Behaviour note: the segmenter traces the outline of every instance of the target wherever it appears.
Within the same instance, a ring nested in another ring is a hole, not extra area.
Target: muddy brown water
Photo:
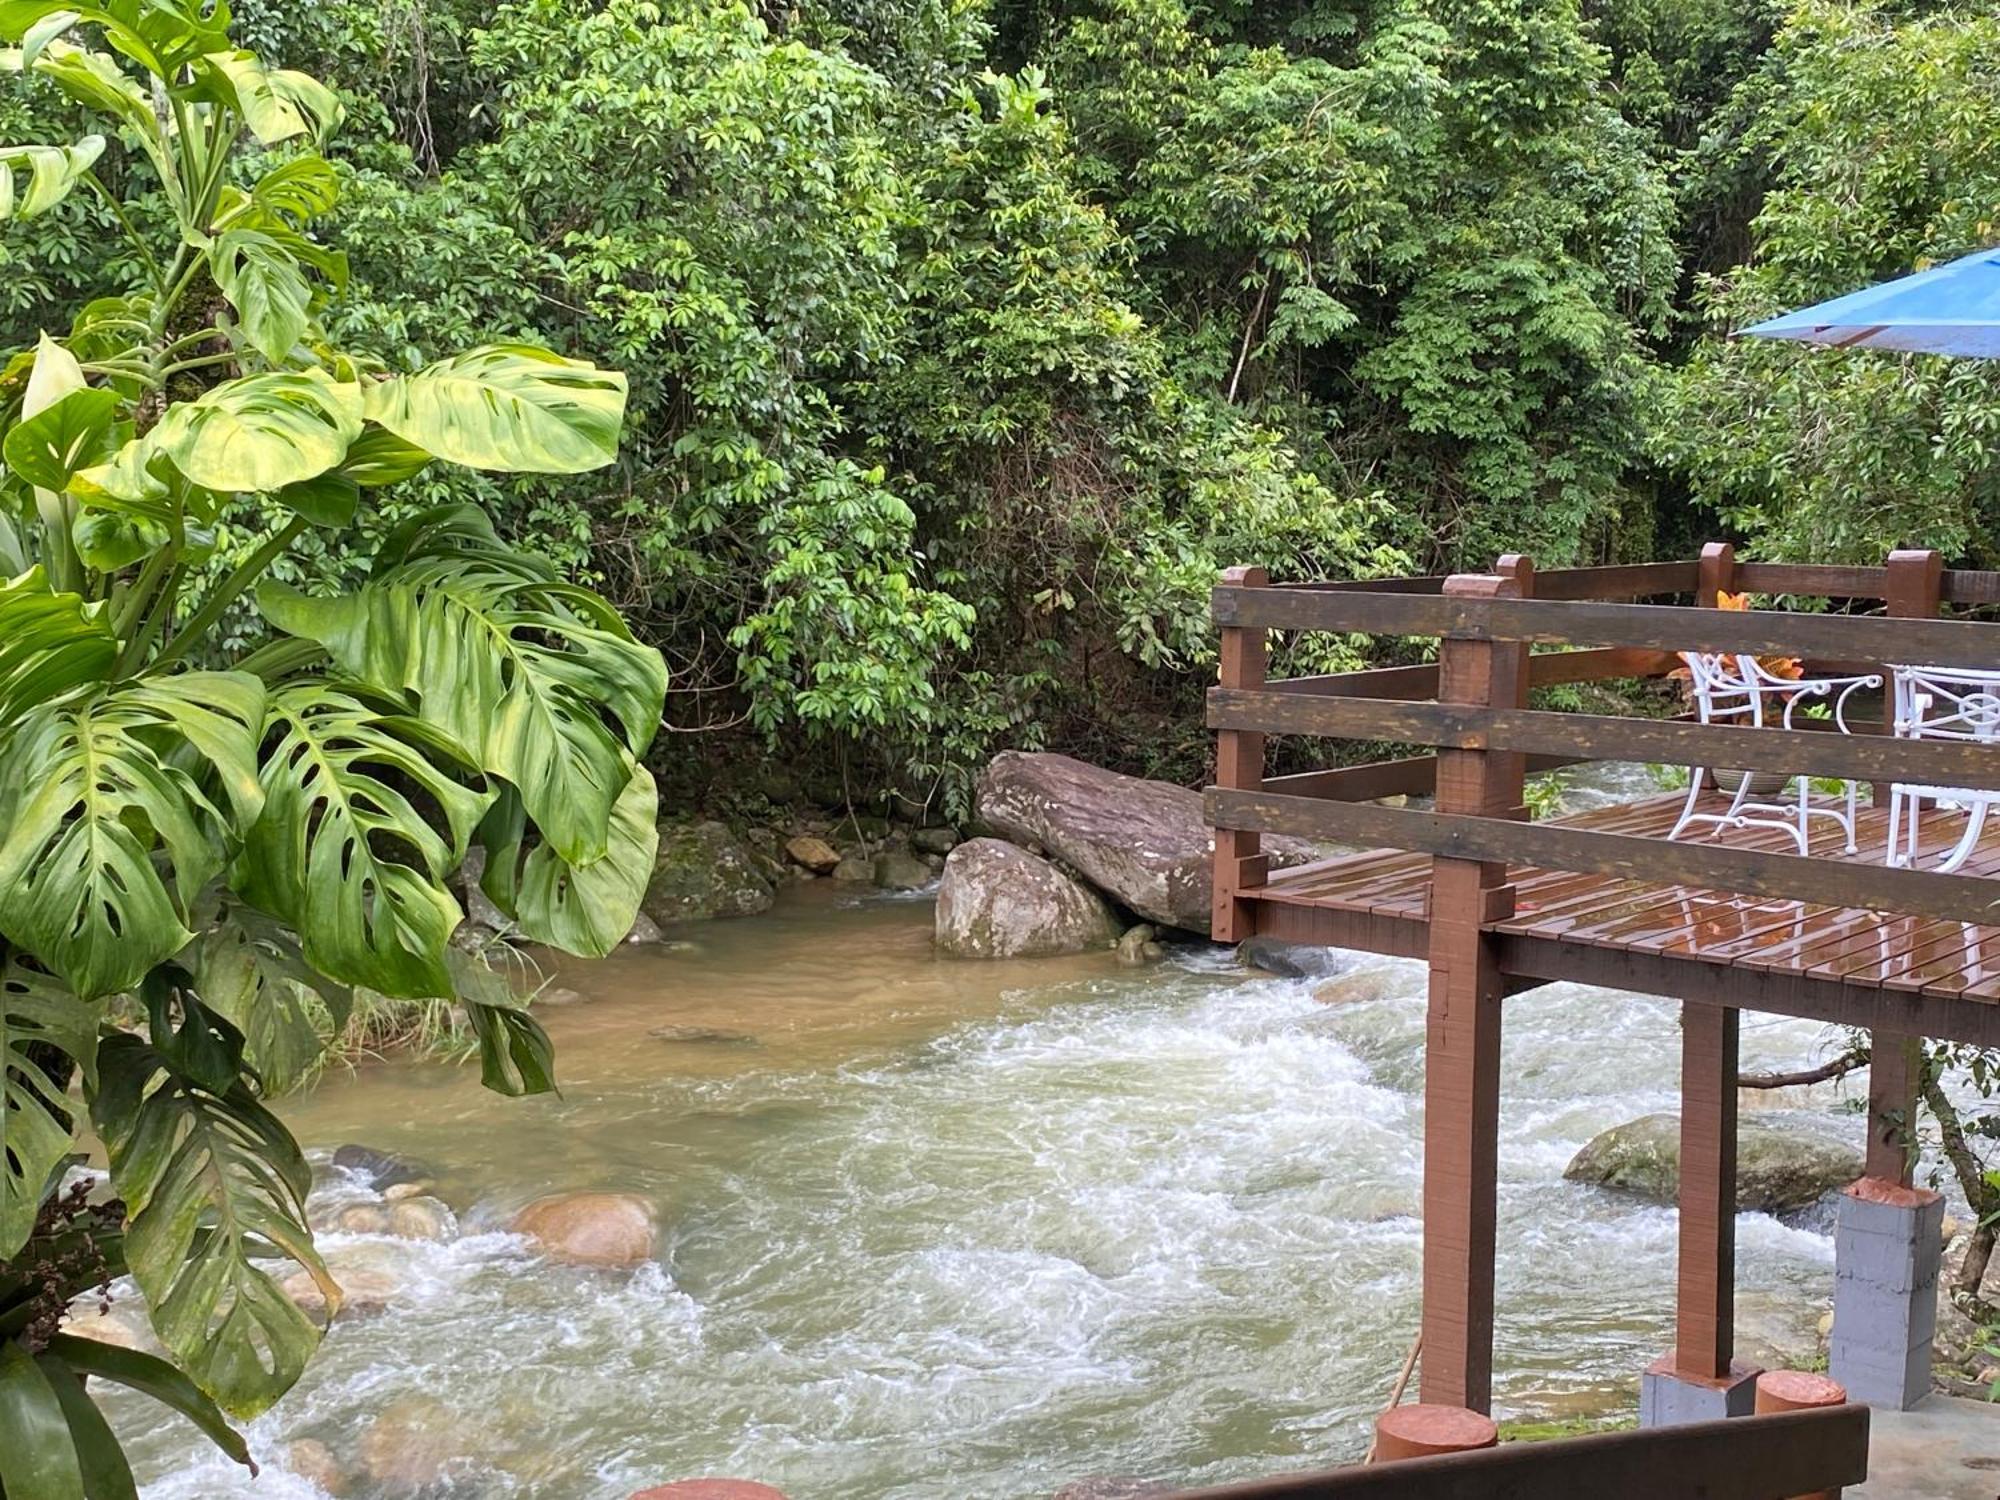
[[[562,1097],[514,1102],[481,1091],[474,1070],[389,1062],[331,1081],[284,1112],[317,1153],[354,1140],[433,1163],[465,1233],[445,1245],[383,1239],[364,1247],[397,1287],[384,1313],[339,1324],[299,1388],[249,1428],[266,1473],[256,1482],[205,1451],[186,1425],[120,1401],[149,1500],[307,1500],[321,1492],[289,1466],[292,1441],[316,1439],[352,1470],[350,1497],[433,1495],[619,1500],[650,1483],[707,1473],[759,1478],[802,1500],[1040,1500],[1068,1479],[1112,1471],[1207,1483],[1357,1456],[1417,1324],[1423,981],[1416,965],[1355,956],[1336,1005],[1315,998],[1321,982],[1259,977],[1205,946],[1136,972],[1101,956],[988,965],[934,956],[927,899],[854,898],[826,884],[790,892],[773,915],[689,930],[683,941],[554,975],[589,1000],[546,1012],[559,1055]],[[1600,1128],[1675,1103],[1676,1009],[1661,1001],[1556,985],[1510,1002],[1504,1069],[1498,1405],[1504,1413],[1559,1415],[1620,1405],[1667,1338],[1675,1236],[1670,1212],[1561,1182],[1567,1158]],[[549,1265],[497,1228],[510,1208],[547,1191],[585,1186],[640,1191],[659,1205],[660,1257],[639,1272],[586,1272]],[[1738,1255],[1746,1338],[1804,1347],[1831,1292],[1831,1245],[1823,1235],[1746,1215]],[[1746,1066],[1792,1066],[1814,1049],[1814,1027],[1754,1017],[1745,1024]],[[1858,1124],[1831,1098],[1802,1113],[1812,1127],[1858,1136]]]

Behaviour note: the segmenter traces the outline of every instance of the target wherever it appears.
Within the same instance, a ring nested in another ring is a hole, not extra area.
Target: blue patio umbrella
[[[1739,334],[1797,341],[1819,345],[2000,358],[2000,246],[1978,251],[1957,260],[1773,318],[1739,330]]]

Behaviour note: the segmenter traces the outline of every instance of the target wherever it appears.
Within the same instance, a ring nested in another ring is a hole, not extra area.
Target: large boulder
[[[654,870],[641,905],[643,913],[662,926],[693,920],[752,915],[768,910],[775,901],[775,885],[763,860],[720,822],[706,821],[698,823],[662,826]]]
[[[1205,822],[1202,795],[1177,785],[1122,775],[1062,755],[1003,751],[982,772],[978,787],[978,818],[996,834],[1013,843],[1040,846],[1134,912],[1154,922],[1205,934],[1211,928],[1213,832]],[[1320,852],[1300,841],[1267,836],[1263,845],[1275,868],[1304,862]]]
[[[578,1266],[617,1268],[631,1267],[652,1258],[657,1234],[651,1204],[633,1194],[610,1192],[574,1192],[549,1196],[532,1202],[514,1216],[509,1228],[532,1242],[538,1251],[555,1261]]]
[[[1108,906],[1093,890],[1042,858],[996,839],[975,839],[956,847],[946,859],[935,911],[936,942],[942,952],[965,958],[1011,958],[1076,953],[1105,948],[1119,938],[1120,925]]]
[[[1828,1192],[1845,1186],[1862,1175],[1864,1162],[1858,1149],[1781,1121],[1752,1116],[1738,1121],[1737,1209],[1785,1215],[1809,1208]],[[1615,1126],[1590,1140],[1565,1169],[1565,1179],[1626,1192],[1667,1205],[1677,1200],[1679,1174],[1679,1118],[1673,1113],[1657,1113]]]

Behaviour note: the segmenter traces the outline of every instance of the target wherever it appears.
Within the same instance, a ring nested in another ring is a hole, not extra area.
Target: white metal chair
[[[1700,723],[1763,727],[1775,721],[1778,727],[1791,729],[1802,704],[1817,701],[1828,705],[1836,731],[1848,734],[1845,713],[1848,700],[1857,691],[1882,685],[1880,676],[1785,678],[1772,673],[1752,655],[1684,652],[1680,655],[1690,671],[1690,690]],[[1688,799],[1668,838],[1678,838],[1688,827],[1702,823],[1712,828],[1772,827],[1790,831],[1802,855],[1809,852],[1810,819],[1827,818],[1844,831],[1846,852],[1855,853],[1856,783],[1845,781],[1843,806],[1816,806],[1811,799],[1811,779],[1803,775],[1786,779],[1797,783],[1796,801],[1770,802],[1752,800],[1752,774],[1745,772],[1725,813],[1697,812],[1704,768],[1691,768]]]
[[[1986,743],[2000,741],[2000,671],[1894,666],[1894,734],[1900,738]],[[1948,873],[1961,867],[1978,846],[1988,809],[2000,801],[2000,792],[1899,782],[1892,784],[1886,862],[1914,867],[1917,855],[1921,804],[1925,798],[1962,807],[1968,815],[1966,828],[1958,843],[1935,869]]]

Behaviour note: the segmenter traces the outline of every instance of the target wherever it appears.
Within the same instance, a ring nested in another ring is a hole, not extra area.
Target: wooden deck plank
[[[1493,932],[1537,939],[1535,973],[1515,976],[1514,986],[1547,982],[1562,965],[1548,955],[1573,950],[1575,977],[1612,972],[1587,952],[1630,952],[1651,983],[1683,963],[1709,974],[1732,969],[1793,985],[1783,993],[1795,1014],[1798,996],[1830,996],[1844,989],[1890,994],[1979,1006],[2000,1005],[2000,825],[1990,829],[1960,873],[1996,880],[1996,915],[1993,925],[1656,884],[1632,877],[1525,867],[1507,869],[1517,897],[1513,913],[1491,924]],[[1268,884],[1241,893],[1261,932],[1406,956],[1425,953],[1432,860],[1424,853],[1370,849],[1272,873]],[[1684,796],[1670,792],[1552,820],[1566,827],[1663,839],[1679,815]],[[1861,865],[1882,861],[1887,829],[1887,809],[1863,806],[1856,821],[1857,853],[1847,855],[1830,825],[1814,829],[1812,857]],[[1930,866],[1958,841],[1964,814],[1932,807],[1920,819],[1920,864]],[[1781,827],[1724,830],[1716,840],[1738,849],[1790,851],[1791,835]],[[1846,1014],[1876,1005],[1857,996],[1830,1009]],[[1721,793],[1708,793],[1700,808],[1718,812],[1728,805]],[[1984,1035],[1990,1021],[1968,1023]]]

